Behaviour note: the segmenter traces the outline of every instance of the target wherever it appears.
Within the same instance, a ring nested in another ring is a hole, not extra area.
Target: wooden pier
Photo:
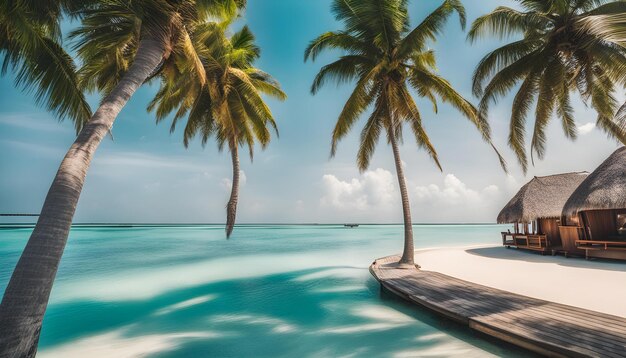
[[[448,318],[468,326],[472,329],[543,355],[553,357],[626,357],[626,318],[611,315],[528,297],[468,282],[436,272],[395,268],[393,264],[399,260],[399,256],[391,256],[374,261],[369,270],[385,289],[407,300],[434,311]]]

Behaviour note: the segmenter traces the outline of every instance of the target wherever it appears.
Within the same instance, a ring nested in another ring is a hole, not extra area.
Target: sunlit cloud
[[[480,189],[470,187],[453,174],[446,174],[442,184],[433,184],[418,186],[414,186],[410,192],[413,212],[416,217],[427,221],[436,220],[448,222],[457,222],[478,221],[489,222],[495,220],[495,215],[499,208],[518,187],[514,177],[507,177],[504,190],[493,184],[488,185]],[[494,216],[490,218],[489,214]]]
[[[324,175],[322,179],[323,189],[323,195],[319,203],[324,207],[331,207],[336,209],[363,210],[367,210],[374,207],[387,207],[396,201],[396,189],[394,185],[394,177],[391,172],[384,169],[378,168],[378,169],[366,172],[359,178],[353,178],[347,181],[338,179],[335,175],[329,174]]]
[[[588,122],[590,123],[582,124],[581,124],[577,126],[578,132],[581,135],[585,135],[592,132],[596,127],[596,124],[592,122]]]
[[[124,152],[104,153],[96,158],[95,163],[99,166],[106,166],[140,168],[152,168],[159,169],[168,168],[193,171],[205,171],[207,166],[200,163],[195,162],[188,157],[164,156],[159,156],[141,152],[129,151]]]
[[[0,144],[9,147],[13,150],[22,152],[26,152],[37,155],[39,157],[52,158],[56,158],[61,159],[64,152],[62,148],[35,142],[24,141],[20,140],[4,139],[5,140],[0,140]]]
[[[466,205],[470,206],[489,199],[498,194],[499,188],[494,185],[490,185],[481,190],[468,189],[467,185],[460,180],[453,174],[446,175],[442,188],[434,183],[427,186],[416,186],[414,192],[416,202],[425,202],[447,206],[456,205]]]
[[[51,132],[63,132],[70,133],[74,130],[68,126],[61,124],[56,120],[52,118],[48,114],[28,113],[15,113],[11,114],[3,114],[0,117],[0,126],[8,126],[16,128],[19,128],[30,131]]]

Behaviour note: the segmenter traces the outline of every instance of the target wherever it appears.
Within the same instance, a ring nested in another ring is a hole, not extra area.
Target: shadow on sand
[[[603,270],[626,272],[626,264],[622,261],[603,259],[586,260],[583,258],[573,257],[567,258],[563,256],[555,256],[547,255],[543,256],[540,254],[530,251],[512,248],[507,248],[502,245],[497,247],[492,247],[469,249],[466,252],[473,255],[497,259],[513,260],[537,263],[554,263],[563,266]]]

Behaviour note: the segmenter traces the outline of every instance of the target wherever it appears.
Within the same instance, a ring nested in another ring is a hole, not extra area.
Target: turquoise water
[[[458,325],[411,306],[383,292],[367,270],[372,259],[401,251],[402,226],[396,225],[367,225],[352,229],[329,225],[291,226],[261,226],[247,225],[236,228],[231,240],[225,240],[222,226],[73,227],[52,294],[40,341],[40,357],[144,357],[379,357],[395,356],[444,357],[523,356],[527,354],[509,346],[486,340]],[[498,242],[501,225],[415,225],[416,247],[452,246]],[[30,233],[30,228],[0,229],[0,292],[4,291],[11,272]]]

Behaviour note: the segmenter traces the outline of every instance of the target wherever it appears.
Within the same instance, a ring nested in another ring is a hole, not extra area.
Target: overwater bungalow
[[[553,254],[562,249],[562,245],[559,227],[563,221],[563,206],[570,196],[589,174],[586,172],[576,172],[539,177],[535,177],[521,188],[518,192],[506,205],[498,215],[497,220],[499,224],[509,223],[513,224],[513,231],[502,232],[502,243],[506,246],[538,251],[543,253],[548,252]]]
[[[565,225],[560,227],[560,233],[565,245],[579,251],[584,250],[585,257],[596,257],[626,260],[626,147],[621,147],[610,156],[577,187],[564,205],[563,214],[566,220]]]

